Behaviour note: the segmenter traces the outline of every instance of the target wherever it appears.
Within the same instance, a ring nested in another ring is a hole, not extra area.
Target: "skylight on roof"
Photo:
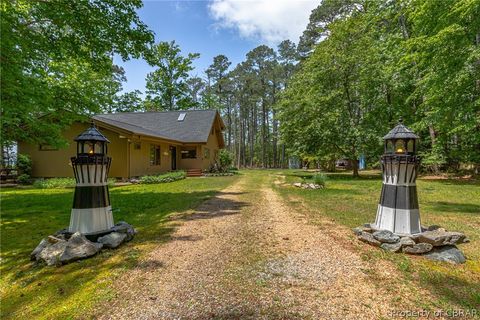
[[[178,117],[177,121],[184,121],[186,114],[187,113],[180,113]]]

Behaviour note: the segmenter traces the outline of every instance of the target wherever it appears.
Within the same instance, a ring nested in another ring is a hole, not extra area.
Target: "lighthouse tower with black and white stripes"
[[[383,138],[385,142],[385,150],[384,154],[381,158],[381,162],[383,177],[383,182],[380,200],[377,211],[375,226],[377,229],[388,230],[394,233],[408,235],[420,233],[421,229],[420,217],[416,185],[416,180],[419,167],[420,159],[416,154],[417,143],[419,137],[409,129],[403,125],[401,118],[398,125],[393,129]]]
[[[109,169],[111,164],[111,158],[107,156],[107,145],[109,141],[104,135],[100,133],[92,121],[92,126],[82,133],[73,140],[77,142],[77,156],[71,158],[71,162],[76,180],[76,185],[72,210],[69,228],[70,232],[80,232],[87,235],[101,233],[108,230],[113,227],[113,217],[110,202],[109,191],[107,182]]]

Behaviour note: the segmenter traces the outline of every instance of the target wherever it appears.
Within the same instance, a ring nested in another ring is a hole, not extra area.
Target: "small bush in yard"
[[[208,177],[225,176],[232,176],[236,174],[238,174],[238,172],[208,172],[203,174]]]
[[[50,179],[39,179],[35,181],[33,185],[35,188],[44,189],[68,188],[72,188],[76,186],[76,182],[74,178],[52,178]],[[109,178],[108,183],[109,187],[114,185],[116,180],[113,178]]]
[[[227,171],[230,166],[232,165],[233,161],[233,154],[227,150],[225,149],[221,149],[218,156],[218,161],[221,169],[223,169],[220,171]]]
[[[319,174],[315,174],[312,178],[314,183],[321,186],[325,186],[326,180],[327,180],[327,176],[326,175],[322,173],[317,173]]]
[[[238,169],[233,167],[232,168],[233,158],[233,154],[230,152],[224,149],[220,150],[220,151],[215,163],[211,165],[209,169],[206,171],[206,175],[208,176],[225,175],[233,175],[230,173],[234,170],[238,171]]]
[[[17,178],[17,182],[20,184],[31,184],[32,180],[31,178],[32,170],[32,162],[31,158],[27,155],[22,154],[18,154],[17,158],[17,162],[16,164],[17,170],[20,174]]]
[[[26,185],[31,183],[31,179],[30,175],[26,174],[22,174],[18,176],[16,180],[18,184]]]
[[[178,172],[174,172],[158,175],[143,176],[139,179],[139,183],[143,184],[147,184],[166,183],[184,179],[186,178],[186,174],[185,171],[176,171]]]
[[[31,158],[27,155],[22,154],[18,154],[17,159],[17,169],[22,175],[26,175],[31,176],[32,172],[32,162]]]
[[[71,178],[52,178],[50,179],[39,179],[34,182],[33,185],[35,188],[44,189],[65,188],[70,188],[75,187],[76,181],[75,183],[75,179]]]

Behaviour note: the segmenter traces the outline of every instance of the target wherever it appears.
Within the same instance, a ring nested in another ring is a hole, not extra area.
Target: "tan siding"
[[[112,156],[112,164],[109,175],[111,177],[119,178],[123,178],[128,177],[128,147],[127,149],[128,143],[127,138],[120,138],[119,134],[101,127],[98,128],[111,142],[108,146],[108,153],[111,158]]]
[[[209,169],[211,165],[212,165],[216,162],[215,156],[219,149],[217,135],[212,133],[214,132],[212,131],[208,139],[207,144],[202,146],[202,169]],[[209,158],[205,158],[205,149],[209,148],[210,157]]]
[[[158,142],[147,140],[140,140],[138,141],[132,141],[130,144],[130,176],[133,177],[145,175],[150,175],[170,171],[171,169],[171,159],[170,144],[165,143],[156,141]],[[160,147],[161,156],[160,165],[150,165],[150,147],[152,144],[161,146]],[[138,150],[135,150],[134,145],[136,143],[140,143],[142,149]]]

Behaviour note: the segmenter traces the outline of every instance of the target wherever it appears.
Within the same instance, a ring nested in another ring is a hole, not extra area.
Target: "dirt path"
[[[304,209],[294,210],[272,190],[273,177],[265,173],[256,175],[250,173],[215,197],[207,201],[194,212],[171,218],[176,221],[183,220],[168,242],[159,246],[133,270],[128,272],[117,281],[116,289],[119,293],[115,299],[97,310],[105,310],[109,313],[97,314],[99,319],[254,319],[376,319],[387,316],[390,310],[408,310],[413,301],[400,301],[394,297],[396,292],[407,296],[412,290],[402,286],[401,282],[388,280],[396,277],[396,270],[388,265],[372,267],[362,260],[360,254],[353,247],[351,238],[342,228],[339,233],[326,232],[317,226],[310,224]],[[372,281],[372,271],[378,281]]]

